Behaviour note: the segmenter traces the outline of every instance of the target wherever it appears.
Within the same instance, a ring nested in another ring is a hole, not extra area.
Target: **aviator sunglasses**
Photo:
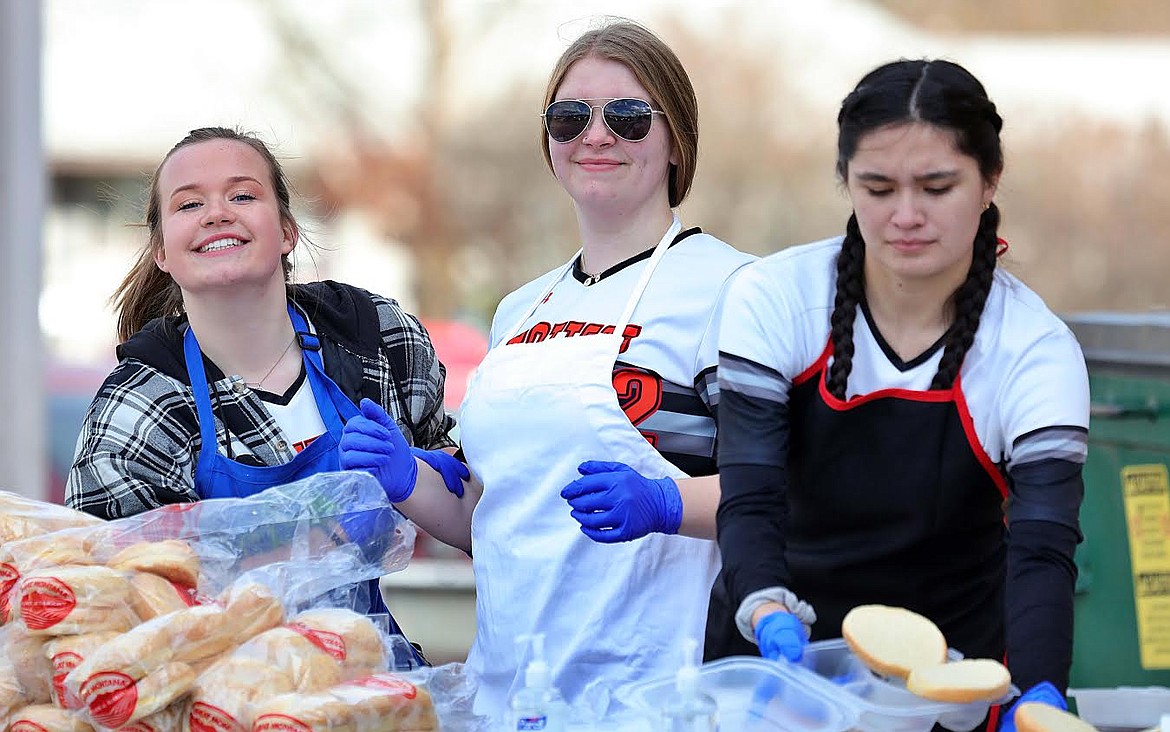
[[[644,100],[633,98],[616,98],[597,105],[588,104],[590,100],[573,99],[556,101],[549,105],[543,115],[544,124],[550,138],[559,143],[569,143],[581,135],[590,125],[594,108],[600,108],[605,125],[615,135],[627,141],[636,142],[645,139],[650,132],[653,115],[666,113],[654,109]]]

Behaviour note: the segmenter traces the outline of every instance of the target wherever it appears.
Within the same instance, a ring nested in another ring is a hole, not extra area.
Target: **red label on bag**
[[[188,724],[191,732],[247,732],[241,724],[231,715],[222,709],[200,701],[194,704],[188,716]]]
[[[92,675],[80,686],[80,696],[85,701],[94,720],[104,726],[114,728],[122,727],[130,718],[136,708],[138,699],[136,684],[130,676],[119,672],[108,671]]]
[[[188,607],[192,607],[199,604],[204,604],[199,601],[195,588],[172,581],[168,580],[179,596],[182,602]]]
[[[11,597],[13,589],[20,578],[20,574],[16,567],[7,563],[0,563],[0,623],[5,623],[9,620]]]
[[[344,662],[347,655],[347,647],[343,637],[335,633],[314,629],[301,623],[291,623],[286,626],[304,637],[314,645],[340,662]]]
[[[9,728],[9,732],[48,732],[45,727],[28,720],[18,720],[13,722]]]
[[[251,732],[313,732],[312,728],[297,719],[281,714],[265,714],[254,721]]]
[[[83,661],[82,657],[74,652],[66,651],[54,655],[51,660],[52,668],[52,678],[51,685],[54,698],[56,703],[65,709],[76,710],[84,706],[81,700],[66,690],[64,682],[66,676]]]
[[[76,607],[76,598],[71,588],[64,582],[54,577],[35,577],[24,581],[21,586],[20,608],[27,627],[31,630],[44,630],[55,625],[65,618]]]
[[[345,685],[355,687],[387,691],[395,695],[401,696],[407,699],[414,699],[417,695],[417,688],[409,682],[393,676],[385,675],[372,675],[349,682]]]

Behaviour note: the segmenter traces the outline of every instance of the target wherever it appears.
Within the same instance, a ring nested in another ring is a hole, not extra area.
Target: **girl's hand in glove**
[[[1019,698],[1004,715],[998,732],[1016,732],[1015,713],[1021,704],[1032,702],[1045,704],[1067,712],[1067,703],[1063,694],[1051,683],[1046,680],[1035,685],[1023,693]]]
[[[799,661],[808,642],[808,635],[803,624],[796,615],[783,611],[777,611],[764,616],[755,625],[754,634],[762,656],[772,660],[783,658],[793,662]]]
[[[613,543],[633,540],[654,532],[676,535],[682,520],[682,501],[677,484],[670,478],[651,479],[645,477],[627,465],[615,462],[587,461],[580,464],[578,470],[584,476],[568,484],[560,493],[572,507],[571,515],[580,523],[582,532],[594,540],[603,543]]]
[[[391,504],[406,500],[414,490],[417,477],[417,464],[409,446],[393,419],[376,403],[369,399],[362,399],[359,406],[361,414],[353,417],[345,424],[340,442],[340,467],[347,470],[364,470],[370,473],[378,480]]]
[[[448,491],[460,498],[464,495],[463,481],[470,480],[470,474],[468,466],[454,456],[442,450],[425,450],[415,447],[409,449],[413,455],[424,462],[441,475]]]

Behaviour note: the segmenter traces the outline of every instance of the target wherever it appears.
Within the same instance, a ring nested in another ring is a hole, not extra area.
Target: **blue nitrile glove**
[[[396,522],[393,508],[386,506],[346,513],[341,516],[338,521],[346,540],[359,546],[366,561],[374,563],[381,563],[383,556],[389,549],[396,537],[393,530]]]
[[[417,464],[408,444],[392,418],[376,403],[369,399],[362,399],[359,406],[361,414],[350,418],[344,426],[340,444],[340,468],[348,470],[364,470],[370,473],[378,480],[391,504],[406,500],[414,490],[417,477]]]
[[[772,660],[783,658],[793,662],[799,661],[808,642],[808,635],[803,624],[796,615],[783,611],[777,611],[764,616],[755,626],[754,633],[761,655],[765,658]]]
[[[1018,699],[1007,711],[1004,715],[999,728],[1000,732],[1016,732],[1015,713],[1021,703],[1036,702],[1046,704],[1064,711],[1068,709],[1065,697],[1052,683],[1045,681],[1037,684],[1026,691]]]
[[[584,476],[567,485],[560,494],[572,507],[571,516],[581,524],[583,533],[598,542],[611,543],[634,540],[653,532],[676,534],[681,523],[683,509],[681,496],[677,484],[670,478],[651,479],[645,477],[627,465],[615,462],[587,461],[580,464],[578,470]]]
[[[410,450],[413,455],[424,462],[441,475],[447,490],[462,499],[464,492],[463,481],[469,480],[470,476],[468,467],[454,456],[442,450],[427,451],[416,447],[411,447]]]

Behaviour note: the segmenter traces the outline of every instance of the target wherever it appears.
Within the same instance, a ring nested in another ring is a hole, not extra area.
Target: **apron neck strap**
[[[627,301],[614,332],[620,335],[628,324],[635,308],[650,279],[653,272],[682,227],[681,221],[677,214],[672,212],[672,223],[658,243],[639,280]],[[509,331],[502,342],[506,342],[521,331],[524,324],[537,308],[567,274],[583,251],[579,249],[574,256],[551,277],[549,285],[540,292]]]

